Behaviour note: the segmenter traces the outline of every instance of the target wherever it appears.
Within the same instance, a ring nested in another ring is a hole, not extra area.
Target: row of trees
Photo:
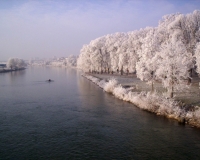
[[[29,65],[39,65],[46,66],[44,65],[51,66],[57,66],[62,67],[60,66],[76,67],[77,65],[77,56],[73,55],[69,55],[68,57],[63,57],[55,59],[47,60],[31,60],[29,61]]]
[[[186,78],[190,84],[193,71],[200,73],[200,11],[196,10],[192,13],[185,15],[178,13],[164,16],[157,27],[150,27],[126,33],[120,33],[110,34],[93,40],[88,44],[83,46],[77,62],[78,67],[82,69],[86,72],[92,70],[100,72],[103,70],[108,70],[112,71],[129,69],[130,72],[136,72],[138,78],[153,85],[154,81],[158,80],[162,81],[163,86],[169,90],[172,98],[174,89],[184,89],[186,80]]]
[[[77,65],[77,56],[73,55],[68,56],[65,60],[64,63],[65,66],[73,67],[76,67]]]

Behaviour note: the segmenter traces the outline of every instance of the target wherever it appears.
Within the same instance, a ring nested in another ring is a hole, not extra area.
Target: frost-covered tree
[[[106,53],[109,54],[109,60],[108,64],[111,71],[116,71],[118,67],[118,63],[119,59],[118,54],[116,53],[118,49],[118,46],[114,43],[117,41],[114,34],[110,34],[112,35],[106,35],[106,41],[105,43]]]
[[[25,61],[21,59],[17,58],[9,58],[6,65],[8,67],[6,68],[16,69],[20,69],[26,67],[27,65]]]
[[[120,70],[124,67],[122,67],[124,64],[124,60],[126,56],[126,51],[127,47],[124,45],[126,45],[125,42],[128,37],[129,36],[125,33],[117,33],[113,35],[115,39],[115,41],[113,45],[114,47],[111,54],[112,54],[111,57],[113,57],[111,64],[113,64],[116,66],[112,68],[115,70],[118,70],[116,69]]]
[[[128,35],[128,40],[127,38],[126,43],[127,47],[126,52],[128,55],[128,68],[130,71],[131,72],[135,72],[136,70],[136,64],[139,58],[138,55],[139,49],[140,51],[141,44],[138,38],[138,33],[140,32],[136,31],[132,31],[134,32],[129,32]]]
[[[186,79],[187,79],[189,75],[188,72],[188,64],[191,63],[191,58],[189,57],[186,49],[182,42],[172,43],[174,42],[169,42],[163,46],[163,49],[159,55],[160,57],[155,75],[157,76],[157,78],[161,80],[164,87],[167,88],[167,89],[170,94],[171,99],[174,95],[175,88],[177,90],[181,90],[185,88],[186,87],[185,80]]]
[[[103,37],[99,37],[101,38],[98,38],[90,42],[90,46],[91,56],[92,67],[91,69],[95,71],[99,70],[99,67],[102,71],[103,65],[103,58],[101,49],[104,45],[104,41]]]
[[[89,72],[87,71],[91,70],[91,60],[90,58],[91,54],[89,45],[84,45],[81,50],[80,53],[79,57],[77,61],[77,67],[83,70],[85,72]]]
[[[171,38],[172,36],[176,35],[176,38],[181,41],[184,45],[186,49],[188,54],[190,54],[194,55],[196,43],[200,40],[200,34],[199,30],[200,26],[200,12],[196,10],[192,13],[186,15],[180,14],[175,14],[168,17],[172,17],[171,18],[164,21],[168,24],[166,25],[160,25],[159,28],[164,28],[168,36],[166,40]],[[188,70],[190,74],[190,78],[192,76],[192,72],[194,71],[195,62],[193,58],[193,63],[191,63]],[[191,82],[191,78],[190,79],[189,77],[188,82]]]
[[[197,42],[195,53],[196,62],[197,70],[197,71],[200,76],[200,41],[198,44]]]
[[[117,71],[118,68],[119,58],[118,54],[115,52],[110,52],[110,57],[111,61],[110,59],[111,69],[113,71]],[[115,49],[115,48],[114,47],[114,49]]]
[[[191,81],[191,71],[195,69],[195,64],[198,59],[194,57],[196,47],[198,42],[200,42],[200,11],[195,11],[192,13],[185,15],[179,13],[166,15],[163,17],[156,28],[148,27],[139,30],[126,33],[117,33],[106,35],[91,41],[88,45],[83,46],[81,53],[78,59],[78,66],[85,71],[92,70],[109,69],[113,71],[120,70],[126,70],[126,68],[133,72],[136,70],[137,77],[152,84],[156,80],[162,80],[163,86],[167,88],[171,88],[171,95],[173,96],[174,87],[178,89],[183,88],[174,86],[180,86],[186,77]],[[198,48],[196,50],[197,53]]]
[[[155,74],[157,67],[157,60],[155,57],[156,52],[158,52],[158,43],[156,35],[156,28],[146,28],[146,35],[141,41],[142,43],[140,52],[138,52],[139,58],[139,60],[136,65],[137,73],[137,77],[141,79],[143,81],[147,81],[152,87],[152,91],[154,90],[154,86],[153,85],[156,79]]]
[[[77,65],[77,56],[73,55],[71,55],[67,57],[64,62],[64,65],[72,67],[76,67]]]

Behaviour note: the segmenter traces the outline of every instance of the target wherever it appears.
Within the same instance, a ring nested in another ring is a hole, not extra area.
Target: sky
[[[81,49],[84,44],[88,44],[92,40],[105,35],[120,32],[128,32],[149,26],[156,27],[163,16],[167,14],[177,13],[177,12],[185,14],[193,12],[195,10],[200,10],[200,0],[0,0],[0,61],[5,61],[9,58],[14,57],[21,58],[27,60],[33,59],[37,57],[40,58],[65,57],[72,55],[79,55]]]

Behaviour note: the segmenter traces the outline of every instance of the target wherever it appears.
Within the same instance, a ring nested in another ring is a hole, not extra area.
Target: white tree
[[[140,32],[136,31],[132,31],[134,32],[129,32],[128,34],[128,38],[126,42],[127,43],[127,47],[126,51],[128,55],[128,68],[130,72],[135,72],[136,70],[136,64],[139,58],[137,53],[138,53],[139,50],[141,46],[141,44],[138,38],[138,33]]]
[[[72,67],[76,67],[77,65],[77,57],[75,55],[71,55],[69,56],[65,59],[64,64],[66,63],[66,65]]]
[[[146,37],[142,37],[144,38],[140,41],[142,42],[141,48],[141,52],[138,52],[139,56],[139,60],[136,65],[137,73],[137,77],[141,79],[143,81],[147,81],[152,87],[152,92],[154,89],[154,83],[156,79],[155,74],[157,66],[157,59],[155,59],[155,54],[158,50],[158,43],[156,35],[156,28],[146,28]]]
[[[111,69],[112,71],[116,71],[118,68],[119,57],[117,53],[113,51],[111,52],[110,53],[111,63],[110,61],[111,65]],[[116,48],[112,49],[115,50],[115,49]]]
[[[91,62],[90,58],[91,54],[89,45],[84,45],[81,50],[80,53],[79,58],[77,60],[77,66],[78,68],[83,70],[85,72],[89,72],[87,71],[91,70]]]
[[[21,69],[26,67],[27,65],[25,61],[21,59],[17,58],[9,58],[8,62],[7,60],[7,65],[5,65],[9,68],[14,69]]]
[[[81,53],[78,59],[78,66],[85,71],[89,70],[87,69],[97,70],[109,68],[113,71],[129,68],[133,72],[136,70],[137,75],[140,79],[148,82],[152,84],[158,78],[162,80],[164,87],[167,87],[167,79],[168,81],[168,88],[170,83],[172,86],[170,87],[174,89],[175,83],[180,84],[178,81],[182,81],[185,77],[190,78],[185,72],[187,72],[193,68],[194,68],[194,62],[193,56],[196,43],[200,41],[200,11],[194,11],[193,13],[185,15],[179,13],[163,16],[162,20],[159,23],[158,27],[154,28],[150,27],[136,31],[125,33],[118,33],[106,35],[91,41],[90,44],[86,45],[81,49]],[[181,72],[174,72],[175,68],[179,68],[180,66]],[[174,80],[169,80],[170,77],[175,77],[177,78],[173,78],[177,82],[173,82]],[[173,69],[173,74],[171,73],[173,76],[170,76],[170,73]],[[167,76],[162,76],[162,72]],[[174,66],[174,63],[177,63],[177,66]],[[166,65],[166,68],[161,67]],[[165,56],[167,57],[165,61]]]
[[[200,76],[200,41],[198,44],[197,42],[195,53],[196,62],[197,70],[197,71]]]
[[[98,49],[93,49],[93,52],[91,52],[91,56],[92,70],[97,71],[101,72],[100,71],[102,70],[103,66],[103,58],[101,53],[101,49],[97,50]]]
[[[157,78],[161,79],[164,87],[167,88],[167,89],[170,94],[171,99],[174,95],[175,88],[177,90],[185,89],[186,85],[184,82],[186,78],[187,79],[189,75],[188,70],[188,63],[191,63],[191,57],[188,57],[188,54],[186,49],[182,42],[179,42],[181,41],[175,43],[172,41],[169,42],[163,46],[163,50],[161,51],[159,56],[161,57],[157,64],[159,64],[155,74],[157,77]]]
[[[197,42],[195,53],[196,62],[197,70],[197,71],[200,76],[200,41],[198,44]],[[200,82],[199,85],[200,87]]]
[[[176,34],[177,39],[182,41],[186,48],[188,54],[190,54],[194,55],[195,51],[196,44],[200,39],[200,34],[199,30],[200,26],[200,11],[197,11],[197,10],[192,13],[186,15],[180,14],[176,15],[175,19],[168,25],[168,29],[171,36],[173,35],[171,34]],[[192,82],[191,81],[192,72],[194,71],[195,62],[193,58],[193,63],[191,63],[188,70],[190,74],[190,79],[189,77],[188,82]]]

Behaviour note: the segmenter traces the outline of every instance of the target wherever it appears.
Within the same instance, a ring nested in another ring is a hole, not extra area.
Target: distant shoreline
[[[13,69],[9,69],[5,68],[7,69],[0,69],[0,73],[13,72],[14,71],[25,70],[26,68]]]

